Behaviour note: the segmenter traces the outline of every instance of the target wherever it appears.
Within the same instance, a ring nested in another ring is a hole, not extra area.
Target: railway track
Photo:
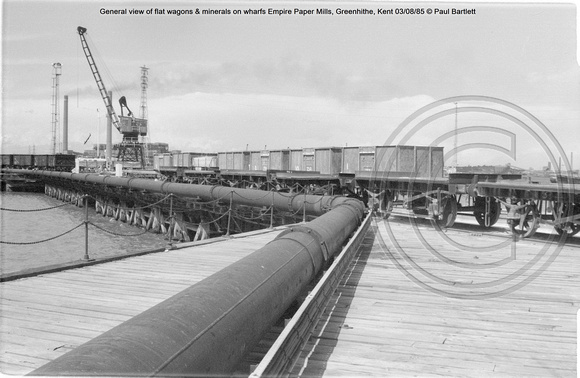
[[[501,214],[497,223],[489,228],[485,228],[478,224],[472,216],[459,214],[454,223],[453,227],[445,229],[445,233],[451,233],[466,234],[479,237],[491,237],[501,239],[508,239],[513,238],[513,233],[508,224],[506,214]],[[552,226],[544,225],[539,227],[533,235],[526,237],[526,239],[537,241],[542,241],[556,243],[560,240],[560,234],[557,233]],[[425,227],[432,228],[433,224],[430,220],[422,218],[412,218],[394,215],[388,218],[388,221],[400,224],[414,222],[420,227]],[[568,235],[564,240],[566,244],[580,248],[580,234]]]

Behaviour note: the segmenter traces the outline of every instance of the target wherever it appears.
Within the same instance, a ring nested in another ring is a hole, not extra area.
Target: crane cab
[[[136,118],[127,116],[119,116],[119,123],[120,127],[119,130],[124,136],[131,137],[143,136],[147,135],[147,119]]]

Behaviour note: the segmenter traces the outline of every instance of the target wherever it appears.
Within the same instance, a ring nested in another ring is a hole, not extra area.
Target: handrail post
[[[272,199],[270,211],[270,224],[269,229],[273,229],[273,225],[274,211],[274,193],[272,190]]]
[[[439,186],[437,189],[437,219],[443,219],[441,212],[442,212],[442,204],[441,189]]]
[[[304,191],[303,208],[303,223],[306,223],[306,191]]]
[[[230,236],[230,232],[231,220],[232,212],[233,194],[233,189],[230,193],[230,201],[228,213],[228,219],[227,232],[225,236],[228,237]]]
[[[83,260],[87,261],[91,260],[89,256],[89,248],[88,227],[89,223],[88,208],[88,195],[84,196],[85,217],[84,224],[85,222],[85,253],[83,259]]]
[[[169,241],[168,250],[176,249],[175,248],[173,244],[174,223],[173,212],[173,193],[169,193],[170,202],[169,217],[168,238]]]

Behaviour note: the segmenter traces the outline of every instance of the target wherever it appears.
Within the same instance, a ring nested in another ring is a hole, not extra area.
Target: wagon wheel
[[[534,235],[536,231],[539,226],[539,215],[536,206],[533,202],[530,202],[522,209],[519,218],[512,219],[509,221],[512,232],[526,238]]]
[[[570,230],[567,230],[556,227],[555,228],[559,235],[561,235],[565,232],[566,232],[568,236],[573,236],[580,232],[580,224],[577,224],[570,222]]]
[[[447,228],[452,227],[456,219],[457,215],[457,204],[455,196],[450,196],[442,198],[441,212],[439,216],[435,220],[438,226],[442,228]]]
[[[568,222],[558,225],[553,225],[558,234],[561,235],[565,234],[569,236],[572,236],[580,232],[580,224],[572,222]],[[558,212],[560,213],[558,218],[562,217],[566,217],[580,214],[580,209],[576,206],[572,205],[572,211],[570,211],[570,206],[566,203],[562,204],[561,210],[558,202],[554,202],[553,209],[554,212]]]
[[[475,201],[475,205],[476,209],[473,213],[475,218],[479,224],[483,227],[492,227],[499,219],[501,211],[501,203],[491,196],[490,201],[490,212],[486,213],[486,197],[477,197]],[[488,218],[488,226],[486,226],[486,215]]]

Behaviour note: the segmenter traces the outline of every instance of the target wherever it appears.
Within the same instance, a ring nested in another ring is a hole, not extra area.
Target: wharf
[[[488,233],[470,226],[438,232],[426,222],[419,221],[414,228],[407,220],[392,218],[386,223],[376,218],[310,339],[293,369],[291,376],[318,377],[349,376],[542,376],[577,377],[577,313],[580,307],[580,249],[577,237],[561,245],[548,241],[549,237],[520,240],[513,245],[508,234],[498,229]]]
[[[411,225],[408,220],[394,217],[385,222],[376,218],[323,314],[290,375],[307,377],[362,376],[576,376],[577,318],[580,302],[579,237],[559,244],[546,235],[513,243],[510,234],[498,226],[487,232],[469,224],[439,232],[423,219]],[[227,240],[16,280],[0,284],[0,370],[6,374],[25,374],[140,313],[265,245],[285,227],[273,230],[243,234]]]
[[[232,238],[161,252],[51,273],[0,283],[0,373],[12,375],[24,375],[159,303],[255,251],[274,239],[287,225],[270,230],[257,231],[236,235]]]

